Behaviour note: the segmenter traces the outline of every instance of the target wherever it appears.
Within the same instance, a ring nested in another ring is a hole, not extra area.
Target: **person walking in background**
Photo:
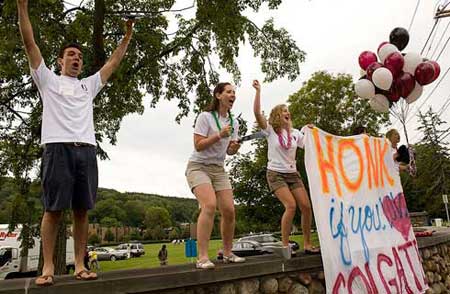
[[[165,243],[159,251],[158,256],[158,257],[161,266],[164,266],[168,264],[168,252],[166,248],[166,247]]]
[[[100,266],[98,260],[98,255],[95,249],[92,249],[89,253],[89,261],[90,267],[89,265],[90,270],[94,270],[94,267],[96,272],[100,270]]]

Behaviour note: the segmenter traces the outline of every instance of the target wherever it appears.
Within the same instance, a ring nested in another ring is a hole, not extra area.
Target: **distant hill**
[[[96,209],[90,212],[90,222],[100,222],[99,216],[104,217],[105,214],[110,217],[115,218],[122,223],[128,225],[133,225],[133,220],[127,218],[133,218],[134,211],[129,211],[135,208],[140,208],[145,209],[149,207],[161,207],[167,209],[173,224],[177,223],[190,222],[198,209],[197,199],[166,196],[133,192],[128,192],[122,193],[112,189],[100,188],[98,190]],[[20,194],[12,179],[4,177],[0,179],[0,223],[8,223],[13,207],[20,207],[20,203],[14,203],[14,195]],[[30,198],[35,204],[37,212],[37,218],[42,212],[42,208],[40,199],[41,195],[40,182],[34,182],[30,192]]]

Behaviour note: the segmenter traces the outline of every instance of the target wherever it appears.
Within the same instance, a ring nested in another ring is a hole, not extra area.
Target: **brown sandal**
[[[97,275],[94,273],[87,270],[83,270],[75,274],[76,279],[79,280],[95,280],[97,279]],[[95,274],[95,276],[90,275],[92,274]]]
[[[54,284],[54,276],[52,275],[42,275],[35,279],[35,284],[38,286],[50,286]],[[42,283],[38,283],[38,280],[43,280],[43,282]]]

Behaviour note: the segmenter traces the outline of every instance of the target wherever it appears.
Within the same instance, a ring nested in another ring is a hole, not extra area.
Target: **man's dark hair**
[[[75,48],[81,51],[82,53],[82,46],[77,43],[71,43],[67,44],[62,47],[61,48],[58,55],[58,58],[63,58],[65,50],[69,48]]]
[[[357,135],[362,134],[366,132],[366,127],[362,126],[356,126],[352,131],[352,135]]]

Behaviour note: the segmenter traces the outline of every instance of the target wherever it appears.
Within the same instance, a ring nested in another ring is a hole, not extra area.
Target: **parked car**
[[[127,253],[129,248],[131,257],[139,257],[143,255],[145,255],[145,251],[144,246],[140,243],[125,243],[118,245],[116,248],[116,250],[125,250]]]
[[[255,234],[251,235],[245,236],[237,240],[240,241],[255,241],[261,244],[261,246],[276,246],[281,244],[281,240],[272,234]],[[292,249],[293,250],[297,250],[300,248],[297,242],[290,239],[289,243]]]
[[[244,241],[237,241],[233,243],[232,252],[236,255],[241,257],[268,254],[274,253],[269,249],[263,246],[259,243],[255,241],[247,240]]]
[[[97,253],[97,258],[99,261],[104,260],[109,260],[114,261],[120,259],[127,259],[127,251],[125,250],[117,250],[112,248],[106,247],[98,247],[94,249]]]

